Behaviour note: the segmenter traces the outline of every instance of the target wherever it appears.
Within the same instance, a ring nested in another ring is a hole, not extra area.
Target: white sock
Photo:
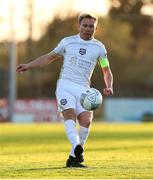
[[[80,125],[79,134],[80,144],[83,146],[85,143],[88,137],[89,133],[89,128],[88,128],[81,126]]]
[[[65,128],[67,136],[69,140],[72,145],[72,149],[70,154],[73,156],[74,156],[74,150],[77,145],[80,144],[79,141],[79,136],[76,128],[76,124],[74,120],[68,119],[70,120],[66,120],[65,123]]]
[[[73,145],[70,152],[71,157],[72,156],[75,157],[74,151],[75,147]]]

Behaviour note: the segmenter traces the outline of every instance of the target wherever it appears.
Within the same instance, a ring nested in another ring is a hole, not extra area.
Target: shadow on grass
[[[64,167],[45,167],[47,168],[44,167],[40,168],[42,167],[38,168],[27,168],[23,169],[25,168],[21,169],[14,169],[14,171],[19,171],[17,172],[26,171],[37,171],[44,170],[42,171],[46,170],[50,170],[61,169],[66,169],[66,167],[62,166]]]
[[[14,169],[13,171],[21,172],[24,171],[24,172],[27,171],[39,171],[44,170],[42,171],[47,170],[55,170],[66,169],[64,170],[68,169],[66,170],[79,169],[88,169],[92,168],[90,167],[87,166],[86,168],[72,167],[68,168],[70,167],[62,166],[63,167],[59,166],[61,167],[50,167],[44,168],[46,167],[38,168],[29,168],[25,169],[27,168],[23,169]],[[91,167],[93,168],[95,167]]]

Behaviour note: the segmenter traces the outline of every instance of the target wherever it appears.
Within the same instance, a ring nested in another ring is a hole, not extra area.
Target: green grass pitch
[[[85,164],[89,167],[84,169],[78,168],[65,168],[65,163],[70,149],[70,145],[66,137],[63,124],[50,124],[0,124],[0,179],[6,178],[17,179],[25,178],[28,179],[32,178],[55,179],[127,179],[153,179],[153,123],[143,124],[144,123],[133,124],[118,124],[96,123],[93,122],[88,140],[85,146]]]

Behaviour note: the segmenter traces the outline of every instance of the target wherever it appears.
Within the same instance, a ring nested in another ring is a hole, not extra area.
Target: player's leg
[[[72,145],[72,150],[71,155],[74,156],[74,150],[73,150],[79,143],[79,136],[76,127],[76,121],[75,102],[76,101],[74,96],[65,89],[65,87],[59,87],[57,92],[56,90],[56,95],[58,104],[58,108],[59,112],[61,112],[63,116],[64,120],[64,122],[66,134],[69,140]]]
[[[64,119],[65,129],[67,136],[69,140],[72,145],[72,148],[70,154],[71,156],[75,157],[74,150],[76,146],[80,143],[79,141],[79,137],[78,132],[76,128],[76,114],[74,109],[72,108],[68,108],[70,109],[67,109],[62,112]]]
[[[67,158],[66,166],[69,167],[87,167],[79,163],[83,161],[78,160],[78,156],[77,155],[75,152],[78,152],[78,149],[80,152],[79,146],[80,148],[79,142],[80,144],[79,140],[79,136],[78,133],[76,129],[76,114],[74,109],[73,108],[67,109],[62,112],[64,118],[65,124],[65,128],[67,136],[69,140],[72,145],[72,147],[68,160]],[[82,147],[81,152],[82,155],[83,150],[82,146],[81,149]]]
[[[77,118],[80,126],[79,130],[79,134],[80,144],[83,146],[85,144],[89,134],[90,128],[91,123],[93,118],[93,112],[89,111],[85,111],[81,113],[77,116]]]
[[[80,162],[84,161],[83,152],[84,151],[83,146],[85,143],[87,139],[89,132],[90,125],[92,121],[93,116],[93,112],[91,111],[86,111],[82,106],[80,102],[80,97],[82,93],[82,92],[86,92],[86,91],[88,88],[80,86],[77,90],[76,88],[77,100],[76,110],[77,118],[80,128],[79,129],[79,136],[80,144],[78,148],[79,149],[76,149],[77,152],[74,151],[76,155],[77,155]]]
[[[63,89],[63,87],[58,87],[56,92],[56,96],[58,105],[58,108],[59,112],[62,112],[64,119],[65,128],[66,134],[72,146],[72,147],[69,158],[68,159],[66,163],[66,166],[69,167],[84,167],[84,166],[80,164],[80,163],[75,156],[74,150],[79,144],[79,136],[76,127],[76,111],[75,113],[76,100],[74,96],[70,93],[70,89],[69,87],[67,92],[66,87],[65,85]]]
[[[66,133],[70,142],[72,145],[72,147],[69,158],[67,161],[67,167],[86,167],[83,165],[79,163],[83,162],[83,158],[80,159],[80,154],[84,153],[83,152],[83,149],[81,145],[80,146],[80,141],[78,133],[76,127],[76,111],[78,115],[78,113],[77,109],[78,99],[78,93],[80,90],[80,85],[79,87],[75,84],[68,82],[64,83],[59,83],[56,90],[56,96],[58,104],[58,108],[59,112],[62,112],[64,119]],[[82,113],[82,108],[81,111]]]
[[[77,118],[80,126],[79,130],[79,134],[80,144],[83,146],[85,143],[89,134],[90,128],[91,122],[92,124],[93,115],[93,111],[86,111],[82,106],[80,103],[80,95],[82,94],[78,95],[77,106],[76,112],[77,114]],[[80,93],[83,92],[84,89],[83,88],[81,92],[80,90]]]
[[[87,139],[89,134],[91,122],[92,122],[93,114],[93,112],[85,111],[84,111],[78,115],[77,118],[80,126],[79,131],[79,139],[81,148],[79,146],[79,149],[75,149],[74,151],[79,160],[80,162],[84,161],[84,154],[83,156],[84,149],[83,147],[86,142]],[[82,147],[83,151],[79,150],[81,149]],[[79,152],[75,152],[76,150]]]

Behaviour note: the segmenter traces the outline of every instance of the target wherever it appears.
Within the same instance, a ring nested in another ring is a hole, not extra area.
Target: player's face
[[[83,19],[79,25],[79,27],[80,37],[85,40],[89,40],[92,39],[92,38],[94,35],[96,28],[96,23],[94,19],[84,18],[86,19]]]

